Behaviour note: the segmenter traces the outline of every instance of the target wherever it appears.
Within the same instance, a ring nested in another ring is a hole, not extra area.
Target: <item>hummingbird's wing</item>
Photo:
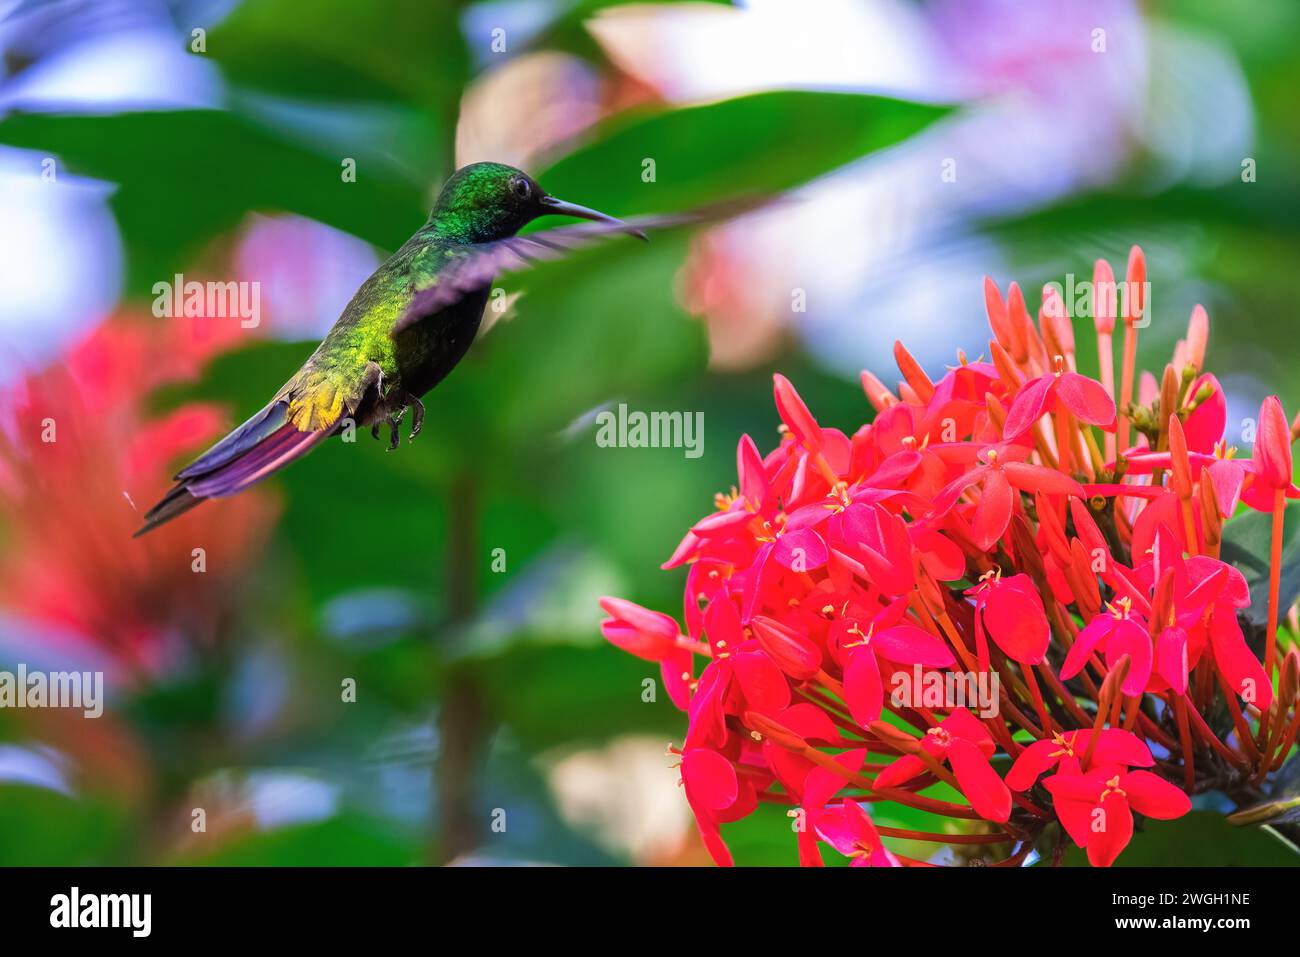
[[[537,263],[555,260],[615,235],[630,235],[645,240],[646,232],[719,222],[766,205],[770,200],[747,197],[715,204],[684,213],[636,217],[620,223],[588,222],[567,225],[490,242],[465,246],[462,253],[441,266],[435,283],[419,290],[390,331],[392,337],[466,296],[482,289],[500,272],[526,269]]]

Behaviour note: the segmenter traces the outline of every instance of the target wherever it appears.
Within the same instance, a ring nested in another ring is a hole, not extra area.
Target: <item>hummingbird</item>
[[[516,269],[556,257],[598,238],[622,232],[645,240],[644,228],[703,221],[701,216],[649,217],[634,223],[549,195],[528,174],[504,164],[484,162],[461,167],[443,186],[427,221],[361,285],[321,343],[264,407],[173,476],[176,483],[146,515],[136,538],[208,500],[237,494],[305,455],[349,422],[369,427],[377,440],[384,425],[389,426],[389,451],[399,446],[399,427],[408,409],[412,415],[408,442],[420,433],[425,413],[421,398],[441,382],[465,356],[478,331],[494,276],[503,269]],[[518,231],[533,220],[552,214],[590,221],[518,236]]]

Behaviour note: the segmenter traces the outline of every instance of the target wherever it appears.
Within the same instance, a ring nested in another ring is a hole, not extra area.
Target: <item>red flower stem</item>
[[[1034,840],[1025,840],[1021,845],[1019,849],[1010,857],[1002,861],[996,862],[987,866],[994,867],[1020,867],[1034,847]]]
[[[1092,428],[1079,426],[1075,434],[1080,443],[1079,447],[1081,468],[1085,473],[1090,481],[1095,481],[1096,477],[1104,468],[1107,460],[1103,456],[1101,450],[1098,446]]]
[[[962,793],[961,787],[953,773],[946,768],[931,754],[923,748],[918,746],[912,754],[923,762],[935,777],[947,784],[959,793]]]
[[[1068,412],[1063,410],[1058,412],[1055,418],[1055,435],[1056,439],[1059,470],[1065,475],[1070,476],[1071,456],[1071,441],[1070,437],[1071,425],[1071,417]],[[1063,496],[1062,501],[1062,509],[1066,508]]]
[[[1130,421],[1124,410],[1131,405],[1134,385],[1137,345],[1137,331],[1133,322],[1126,322],[1123,360],[1121,376],[1121,392],[1117,405],[1119,413],[1117,453],[1121,453],[1129,447]]]
[[[1276,751],[1270,770],[1275,770],[1281,767],[1295,742],[1300,728],[1300,707],[1296,707],[1293,717],[1286,732],[1283,736]]]
[[[1045,737],[1054,733],[1055,727],[1048,713],[1040,688],[1034,675],[1034,667],[1030,665],[1022,665],[1022,673],[1031,695],[1035,708],[1040,720],[1041,736]]]
[[[1009,844],[1014,842],[1014,838],[1004,832],[988,834],[945,834],[876,825],[876,830],[883,836],[933,843],[945,844],[982,845],[989,844]]]
[[[1113,729],[1118,726],[1121,708],[1124,697],[1122,693],[1116,690],[1111,699],[1109,706],[1109,714],[1107,720],[1108,725]]]
[[[1092,726],[1088,744],[1083,761],[1083,766],[1088,767],[1093,755],[1094,750],[1100,737],[1105,716],[1109,708],[1109,700],[1099,700],[1096,715]]]
[[[1140,711],[1140,706],[1143,696],[1141,693],[1128,697],[1126,701],[1127,709],[1124,729],[1130,732],[1134,731]]]
[[[962,659],[968,671],[973,674],[978,672],[977,665],[958,636],[957,629],[945,610],[933,619],[942,629],[950,644]],[[1004,722],[993,718],[983,719],[994,738],[1011,757],[1016,757],[1023,749],[1015,743]],[[1011,702],[1007,691],[1000,683],[1000,703],[1002,710],[1025,729],[1039,737],[1042,736]]]
[[[1191,739],[1187,711],[1187,700],[1185,694],[1174,697],[1174,704],[1182,748],[1184,767],[1184,779],[1185,789],[1188,794],[1193,793],[1195,785],[1195,772],[1194,751]]]
[[[1090,718],[1077,702],[1073,694],[1069,692],[1053,673],[1048,665],[1044,663],[1039,666],[1043,678],[1054,696],[1078,722],[1082,726],[1086,727],[1090,722]]]
[[[1113,338],[1112,333],[1099,331],[1097,335],[1100,373],[1102,385],[1112,400],[1116,399],[1114,374]],[[1109,462],[1115,460],[1116,448],[1116,438],[1114,433],[1108,432],[1104,435],[1105,449],[1105,460]]]
[[[1012,791],[1011,794],[1012,799],[1016,804],[1038,817],[1048,820],[1054,819],[1052,814],[1040,807],[1022,793]]]
[[[801,753],[804,757],[870,793],[867,801],[891,801],[944,816],[975,820],[982,820],[981,816],[972,808],[937,799],[925,797],[901,789],[876,787],[873,782],[859,774],[851,773],[831,756],[807,744]]]
[[[1188,709],[1188,714],[1194,730],[1207,744],[1222,756],[1241,769],[1250,769],[1252,765],[1243,755],[1231,749],[1219,739],[1209,727],[1198,710],[1193,707]],[[1239,711],[1237,717],[1240,717]]]
[[[827,461],[822,453],[818,451],[811,458],[814,465],[822,476],[829,484],[833,488],[841,481],[840,477],[836,474]]]
[[[1214,682],[1210,671],[1213,667],[1212,655],[1204,655],[1201,660],[1192,671],[1190,677],[1194,683],[1194,688],[1189,693],[1195,707],[1200,710],[1208,710],[1213,693]]]
[[[711,659],[713,655],[712,649],[707,643],[691,639],[684,635],[679,635],[676,640],[676,646]]]
[[[1239,741],[1239,747],[1250,753],[1246,755],[1252,764],[1260,759],[1260,752],[1251,734],[1248,723],[1238,702],[1235,693],[1231,691],[1221,673],[1216,669],[1215,676],[1232,717]]]
[[[891,788],[876,788],[871,796],[866,798],[867,802],[892,801],[919,810],[927,811],[942,816],[971,820],[984,820],[979,813],[969,806],[960,805],[938,799],[925,797],[908,791]],[[842,772],[842,765],[836,765]]]
[[[1200,552],[1200,543],[1196,528],[1190,499],[1182,499],[1181,506],[1187,550],[1192,557]]]
[[[1275,491],[1272,516],[1269,601],[1268,623],[1266,637],[1265,672],[1268,680],[1272,683],[1276,659],[1277,631],[1279,614],[1281,562],[1283,538],[1283,526],[1285,511],[1285,489],[1280,488]]]
[[[1058,458],[1051,450],[1046,440],[1042,426],[1036,424],[1032,430],[1032,436],[1034,440],[1035,448],[1039,456],[1041,464],[1045,467],[1053,469],[1058,469]]]
[[[806,686],[795,689],[795,693],[804,697],[825,710],[830,718],[841,729],[862,737],[865,742],[876,742],[875,737],[867,733],[847,714],[840,710],[840,705],[828,696],[819,692],[814,688]]]

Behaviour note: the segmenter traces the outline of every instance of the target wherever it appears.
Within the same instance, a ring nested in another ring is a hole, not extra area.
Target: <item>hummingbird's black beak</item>
[[[545,195],[538,201],[546,214],[566,215],[588,220],[606,223],[623,228],[622,230],[643,240],[647,240],[645,233],[641,230],[632,226],[624,221],[588,207],[558,199],[552,196]]]

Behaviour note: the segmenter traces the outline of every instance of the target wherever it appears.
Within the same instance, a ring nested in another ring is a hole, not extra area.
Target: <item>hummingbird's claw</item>
[[[424,418],[425,411],[422,402],[414,396],[410,396],[409,401],[413,409],[411,430],[408,436],[408,442],[413,441],[416,436],[420,434]]]
[[[388,420],[390,431],[389,443],[386,450],[390,452],[398,448],[399,444],[399,417],[393,417]]]

